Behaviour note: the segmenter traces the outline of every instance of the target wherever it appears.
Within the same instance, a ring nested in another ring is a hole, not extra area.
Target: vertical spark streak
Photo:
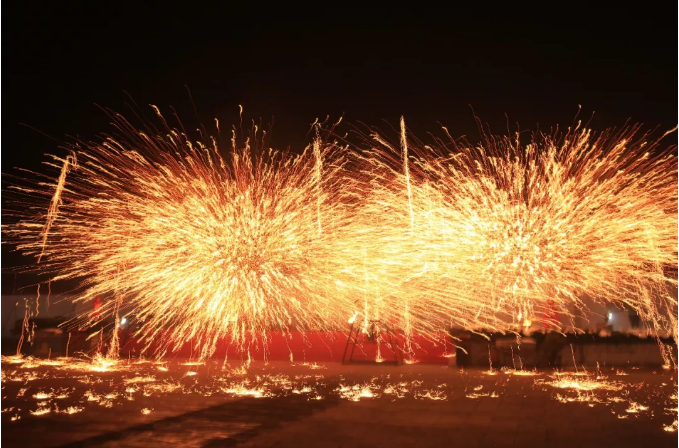
[[[221,370],[225,370],[228,360],[228,345],[225,350],[225,354],[221,369]]]
[[[408,199],[408,203],[410,219],[410,230],[412,235],[414,228],[414,216],[412,204],[412,194],[408,161],[408,149],[404,117],[402,115],[400,122],[400,134],[403,162],[404,173],[406,184]],[[408,353],[412,353],[411,339],[412,337],[412,328],[410,320],[409,303],[406,298],[404,309],[404,323],[405,341]]]
[[[46,300],[47,300],[46,311],[49,317],[50,298],[51,294],[51,279],[49,279],[47,284],[48,286],[48,292]]]
[[[50,229],[58,213],[58,209],[65,183],[67,173],[69,172],[71,166],[76,164],[76,158],[74,153],[73,153],[65,158],[55,191],[47,215],[47,221],[42,232],[42,249],[37,261],[38,264],[43,257]]]
[[[322,188],[321,190],[322,170],[322,158],[320,148],[321,143],[317,127],[317,134],[316,138],[313,143],[313,151],[315,159],[315,163],[314,172],[316,188],[317,202],[317,214],[318,232],[319,236],[322,233],[321,216]]]
[[[29,308],[27,299],[23,299],[25,300],[25,313],[24,318],[22,324],[21,334],[17,347],[17,356],[21,356],[21,350],[23,343],[25,334],[28,330]]]
[[[406,134],[406,130],[404,118],[402,115],[400,122],[401,138],[401,143],[403,159],[404,173],[406,184],[411,227],[411,232],[414,228],[414,214],[412,204],[412,194],[408,161],[408,148]]]
[[[119,343],[118,329],[119,327],[119,312],[122,301],[122,296],[116,291],[116,301],[114,315],[114,324],[112,329],[112,333],[111,340],[107,354],[107,358],[114,359],[118,359]]]
[[[363,263],[364,285],[364,329],[368,329],[369,325],[369,313],[368,292],[368,288],[369,282],[368,284],[367,263],[367,252],[364,247],[363,252]]]
[[[69,348],[71,337],[71,331],[68,332],[68,337],[65,350],[65,357],[68,358]]]

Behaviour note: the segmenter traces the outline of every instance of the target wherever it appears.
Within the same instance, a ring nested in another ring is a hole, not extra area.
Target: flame
[[[38,393],[33,395],[33,398],[37,400],[46,400],[52,397],[54,395],[50,393],[40,392]]]
[[[38,416],[47,414],[51,412],[51,409],[48,407],[40,407],[34,411],[30,411],[31,415]]]
[[[648,406],[644,406],[639,404],[635,402],[631,402],[630,401],[629,406],[626,410],[627,413],[636,413],[643,412],[647,410],[648,410]]]
[[[224,388],[221,390],[225,393],[234,395],[239,396],[247,396],[256,398],[260,398],[266,396],[264,389],[249,389],[244,383],[231,387]]]
[[[84,407],[72,406],[68,407],[64,410],[60,412],[62,413],[69,414],[69,415],[82,412],[84,409]]]

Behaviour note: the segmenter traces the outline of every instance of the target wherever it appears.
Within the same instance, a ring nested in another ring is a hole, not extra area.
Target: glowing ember
[[[21,364],[23,363],[31,360],[31,358],[25,358],[21,355],[5,356],[3,355],[1,358],[1,362],[4,363],[17,364]]]
[[[39,393],[33,395],[33,399],[34,398],[37,400],[46,400],[52,397],[54,395],[50,393],[39,392]]]
[[[301,389],[293,389],[292,392],[294,394],[306,394],[312,392],[312,389],[309,387],[305,387]]]
[[[637,413],[642,412],[648,410],[648,407],[635,402],[631,402],[630,401],[629,406],[626,410],[627,413]]]
[[[88,401],[92,401],[97,402],[101,400],[101,397],[89,390],[85,392],[84,396],[87,400]]]
[[[260,389],[252,389],[248,388],[245,384],[239,384],[239,385],[232,387],[222,389],[224,393],[230,394],[238,396],[247,396],[256,398],[260,398],[266,396],[264,390]]]
[[[361,398],[374,398],[375,396],[371,389],[369,385],[357,385],[351,386],[341,385],[337,390],[342,398],[352,401],[360,401]]]
[[[447,397],[443,392],[439,391],[427,391],[423,393],[417,393],[415,394],[415,398],[423,399],[427,399],[437,401],[445,400],[448,398]]]
[[[38,409],[34,411],[30,411],[31,414],[35,416],[38,416],[47,414],[51,412],[51,409],[48,407],[39,407]]]
[[[571,377],[558,377],[554,381],[550,381],[545,383],[553,387],[564,389],[569,389],[583,391],[601,390],[616,391],[620,390],[622,386],[616,383],[606,381],[602,379],[598,380],[598,379],[593,380],[580,378],[573,376]]]
[[[316,370],[327,369],[327,367],[323,365],[320,365],[316,363],[303,363],[300,365],[307,367],[312,370]]]
[[[125,384],[147,383],[156,381],[156,378],[151,376],[135,376],[137,377],[127,378],[123,380]]]
[[[536,376],[541,374],[536,371],[537,370],[528,371],[530,370],[519,370],[515,369],[503,368],[502,370],[505,374],[517,376]]]
[[[466,394],[466,397],[471,399],[475,399],[483,397],[494,398],[498,398],[499,396],[496,392],[486,393],[479,393],[473,392],[475,393]]]

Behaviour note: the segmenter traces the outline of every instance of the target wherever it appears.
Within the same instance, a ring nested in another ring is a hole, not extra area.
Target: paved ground
[[[598,376],[555,376],[553,371],[526,376],[501,372],[461,371],[457,368],[424,365],[394,366],[289,365],[285,364],[253,365],[246,371],[236,364],[222,369],[221,364],[194,366],[176,362],[166,365],[122,366],[119,371],[85,372],[60,366],[23,367],[2,363],[2,445],[8,447],[153,447],[157,446],[210,447],[305,447],[435,447],[439,446],[488,447],[600,447],[677,446],[677,433],[663,430],[676,419],[676,372],[605,369]],[[74,414],[64,413],[71,406]]]

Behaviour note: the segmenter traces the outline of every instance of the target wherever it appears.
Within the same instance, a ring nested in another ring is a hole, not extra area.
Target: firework
[[[299,156],[277,152],[266,147],[265,134],[254,127],[251,136],[239,145],[234,130],[230,154],[222,156],[215,139],[203,136],[202,142],[193,143],[182,131],[170,128],[156,108],[164,127],[136,129],[120,115],[111,114],[120,137],[106,136],[98,142],[80,142],[73,146],[69,158],[55,160],[62,165],[47,215],[38,212],[35,205],[54,191],[45,183],[32,188],[14,186],[27,199],[14,205],[19,222],[4,228],[6,239],[16,243],[20,251],[38,258],[35,270],[52,275],[52,280],[81,279],[80,301],[89,301],[98,296],[109,297],[99,315],[117,317],[124,311],[133,312],[143,325],[136,335],[147,345],[153,343],[161,353],[190,342],[201,359],[213,353],[220,339],[226,338],[241,345],[266,341],[266,334],[271,330],[331,328],[338,323],[345,327],[347,306],[342,304],[343,292],[337,290],[334,259],[336,228],[346,224],[342,205],[335,197],[342,163],[319,139]],[[79,323],[94,324],[100,316],[92,314],[81,316]],[[112,337],[111,352],[117,351],[117,339]]]
[[[136,334],[148,347],[153,343],[161,354],[190,342],[200,360],[213,354],[220,340],[227,339],[243,347],[266,341],[269,330],[333,330],[356,324],[371,332],[390,327],[403,337],[408,354],[413,333],[435,338],[452,325],[470,329],[506,330],[539,321],[555,329],[581,312],[591,300],[633,307],[654,331],[665,330],[676,336],[677,279],[667,273],[677,267],[677,146],[663,147],[661,138],[641,134],[639,126],[598,134],[578,126],[561,134],[504,137],[486,136],[475,146],[461,140],[424,145],[408,133],[403,120],[396,144],[377,131],[367,136],[368,145],[351,152],[319,137],[298,157],[270,150],[257,126],[243,142],[233,133],[229,155],[222,155],[214,139],[203,133],[195,143],[184,132],[170,127],[156,108],[163,127],[137,129],[119,115],[111,114],[119,135],[73,145],[69,156],[51,164],[60,173],[53,184],[13,188],[25,198],[12,206],[16,223],[3,227],[5,240],[39,261],[32,269],[50,274],[52,280],[81,279],[80,301],[109,296],[100,313],[118,318],[121,313],[134,313],[143,324]],[[79,319],[93,325],[99,317],[92,313]],[[119,347],[114,336],[111,351]]]
[[[579,313],[592,301],[633,307],[654,331],[664,330],[676,337],[676,289],[677,243],[677,170],[676,145],[661,146],[662,140],[675,130],[653,140],[649,134],[640,135],[640,126],[600,134],[576,127],[563,134],[534,134],[526,143],[524,136],[504,137],[485,136],[477,147],[463,141],[437,142],[433,147],[420,144],[402,126],[399,144],[393,144],[378,131],[364,137],[370,147],[359,155],[361,166],[362,225],[354,227],[353,241],[365,251],[355,254],[354,266],[363,266],[363,272],[356,272],[355,285],[365,284],[366,310],[409,330],[430,335],[450,326],[503,330],[520,327],[526,320],[541,320],[547,327],[559,329]]]

